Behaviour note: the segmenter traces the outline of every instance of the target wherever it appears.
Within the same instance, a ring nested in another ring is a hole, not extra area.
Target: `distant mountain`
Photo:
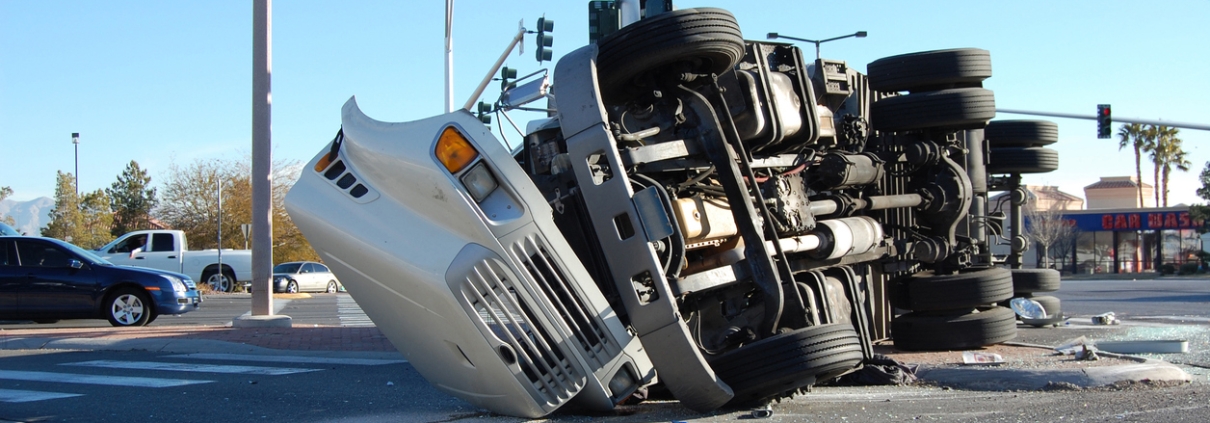
[[[42,227],[46,226],[51,221],[50,214],[51,210],[54,206],[54,200],[48,197],[42,197],[32,200],[19,202],[7,199],[0,202],[0,219],[10,215],[15,221],[14,229],[26,235],[39,236]]]

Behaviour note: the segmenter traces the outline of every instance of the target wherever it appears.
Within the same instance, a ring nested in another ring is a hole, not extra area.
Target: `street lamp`
[[[817,60],[820,58],[820,44],[831,41],[833,41],[851,37],[864,38],[868,35],[866,31],[858,31],[857,33],[821,40],[813,40],[781,35],[775,32],[768,33],[767,38],[771,40],[781,38],[802,42],[812,43],[816,46]]]
[[[79,137],[79,133],[72,133],[72,142],[74,146],[75,150],[75,188],[76,194],[77,200],[79,196],[78,173],[78,151]]]

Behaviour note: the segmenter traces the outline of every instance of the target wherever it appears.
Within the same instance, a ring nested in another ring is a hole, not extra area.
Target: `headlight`
[[[164,275],[164,278],[168,280],[171,284],[174,291],[179,292],[184,292],[188,290],[186,284],[179,278],[172,276]]]

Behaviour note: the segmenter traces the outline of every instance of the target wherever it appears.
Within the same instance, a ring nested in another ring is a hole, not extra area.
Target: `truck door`
[[[146,267],[175,272],[181,272],[181,257],[176,246],[176,237],[171,233],[153,233],[150,242],[143,246],[142,251],[133,254],[134,262],[131,264],[142,267]]]

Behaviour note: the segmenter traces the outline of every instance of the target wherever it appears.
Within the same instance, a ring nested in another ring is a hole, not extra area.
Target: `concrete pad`
[[[252,315],[246,314],[235,318],[232,322],[232,327],[239,328],[288,328],[292,327],[292,317],[285,315]]]

